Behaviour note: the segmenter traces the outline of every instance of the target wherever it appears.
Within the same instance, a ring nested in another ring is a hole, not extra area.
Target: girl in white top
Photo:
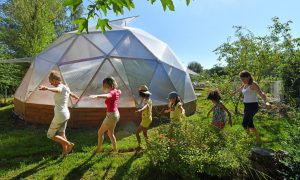
[[[253,118],[258,111],[259,108],[258,103],[258,95],[263,99],[266,104],[267,107],[271,105],[267,102],[267,99],[265,94],[264,94],[257,83],[253,81],[253,79],[250,73],[249,72],[244,70],[240,74],[240,78],[242,82],[242,83],[241,87],[236,90],[236,91],[232,93],[232,95],[236,94],[238,92],[242,92],[244,96],[243,103],[244,101],[244,113],[243,122],[242,124],[247,133],[250,131],[254,132],[256,139],[257,144],[261,144],[261,140],[258,132],[254,125],[253,120]]]
[[[49,81],[52,86],[54,86],[54,88],[50,88],[46,86],[41,85],[38,90],[47,90],[55,93],[54,98],[55,105],[54,110],[54,117],[51,123],[47,133],[47,137],[61,144],[63,151],[62,155],[65,155],[69,153],[72,149],[74,145],[74,144],[68,141],[65,135],[65,131],[67,124],[67,122],[70,117],[70,113],[68,107],[68,102],[69,96],[74,97],[72,98],[78,99],[78,96],[71,92],[69,88],[63,84],[62,85],[61,78],[58,71],[52,71],[49,76]]]

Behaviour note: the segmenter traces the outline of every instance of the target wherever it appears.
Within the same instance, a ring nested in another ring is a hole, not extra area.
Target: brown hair
[[[246,71],[248,70],[244,70],[240,73],[239,77],[240,75],[240,78],[249,78],[249,80],[248,84],[251,85],[253,83],[253,79],[250,73],[251,72]]]
[[[207,97],[207,99],[216,101],[220,101],[221,100],[221,96],[219,91],[217,90],[214,90],[210,91]]]
[[[55,80],[56,81],[61,82],[61,77],[59,72],[57,71],[51,71],[49,75],[49,81],[54,81]]]
[[[110,76],[111,77],[108,77],[103,80],[103,84],[107,84],[110,88],[114,88],[112,89],[118,88],[117,82],[116,82],[115,78],[114,78]]]

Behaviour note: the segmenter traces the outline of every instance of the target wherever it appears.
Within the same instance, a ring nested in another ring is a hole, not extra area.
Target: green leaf
[[[85,28],[87,33],[88,31],[88,20],[85,18],[81,18],[71,21],[72,24],[77,24],[78,26],[78,33],[81,33]]]
[[[188,6],[190,4],[190,0],[186,0],[186,5]]]
[[[100,7],[105,16],[107,16],[107,8],[103,5],[101,6]]]
[[[147,0],[150,1],[151,4],[153,4],[157,1],[155,0]]]
[[[110,25],[109,27],[108,21],[109,23],[109,19],[103,19],[99,18],[97,23],[96,28],[97,30],[100,26],[102,32],[105,32],[106,30],[106,28],[110,30],[112,29]]]
[[[175,9],[174,5],[172,0],[161,0],[161,3],[163,7],[164,11],[166,11],[167,7],[170,11],[174,11]]]
[[[77,7],[82,3],[82,0],[65,0],[63,4],[65,6],[70,6],[71,8],[72,13],[74,13],[75,12]]]

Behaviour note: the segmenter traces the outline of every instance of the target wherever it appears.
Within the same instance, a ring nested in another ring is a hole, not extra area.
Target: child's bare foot
[[[67,145],[67,149],[66,150],[65,155],[69,154],[72,150],[75,144],[74,143],[70,143],[70,145]]]
[[[118,154],[118,150],[116,149],[112,151],[112,154]]]
[[[99,148],[95,149],[92,153],[94,154],[98,153],[102,153],[103,151],[101,147],[100,149]]]

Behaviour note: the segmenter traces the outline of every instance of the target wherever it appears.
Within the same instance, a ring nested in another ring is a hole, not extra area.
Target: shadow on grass
[[[116,173],[114,175],[111,179],[118,180],[118,179],[122,179],[126,173],[127,172],[128,172],[133,162],[137,159],[141,157],[142,157],[143,154],[141,152],[137,152],[133,154],[124,164],[120,166],[116,169]]]
[[[57,157],[51,157],[43,161],[32,168],[22,172],[16,176],[10,179],[15,180],[22,179],[27,177],[38,172],[39,171],[48,167],[53,164],[55,164],[60,163],[63,159],[62,155]],[[54,162],[48,163],[52,160],[56,160]]]
[[[108,166],[107,168],[106,166],[105,172],[101,179],[101,180],[105,180],[112,166],[112,161]]]
[[[96,154],[92,154],[89,158],[82,162],[79,166],[74,168],[65,176],[64,180],[77,180],[81,179],[85,172],[91,167],[98,161],[100,160],[95,161],[91,161],[92,159],[95,155]],[[102,155],[101,158],[103,157]]]

